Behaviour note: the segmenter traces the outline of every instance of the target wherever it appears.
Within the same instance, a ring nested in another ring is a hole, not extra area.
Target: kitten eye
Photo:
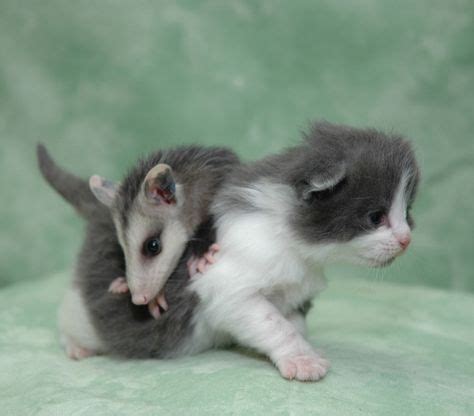
[[[382,210],[378,210],[369,214],[369,219],[372,225],[377,226],[379,226],[385,223],[386,221],[386,216],[384,211]]]
[[[151,237],[145,241],[142,248],[142,252],[144,256],[149,257],[153,257],[157,255],[161,252],[161,243],[158,237]]]

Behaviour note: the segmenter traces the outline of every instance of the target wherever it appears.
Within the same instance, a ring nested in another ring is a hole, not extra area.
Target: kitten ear
[[[119,185],[113,182],[101,177],[98,175],[92,175],[89,180],[89,185],[92,192],[98,200],[108,207],[111,207],[117,193]]]
[[[146,175],[143,185],[143,191],[146,199],[153,204],[176,204],[176,185],[171,167],[169,165],[160,163],[153,167]]]
[[[309,201],[315,197],[321,197],[318,199],[322,199],[330,195],[339,188],[344,182],[346,174],[346,170],[344,165],[339,165],[313,175],[309,180],[304,180],[300,186],[299,193],[301,197],[304,201]]]

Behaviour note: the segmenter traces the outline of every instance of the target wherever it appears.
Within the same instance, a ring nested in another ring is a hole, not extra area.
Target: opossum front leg
[[[109,286],[108,290],[110,293],[117,294],[122,294],[127,293],[129,292],[129,288],[126,280],[125,277],[117,277],[117,278],[113,280]]]
[[[152,301],[147,304],[148,308],[151,315],[157,320],[162,314],[161,310],[168,311],[168,306],[163,289]],[[115,294],[124,294],[129,292],[129,288],[125,277],[118,277],[113,280],[109,286],[108,292]]]
[[[193,256],[188,260],[187,264],[189,276],[192,277],[198,273],[204,273],[210,265],[215,264],[216,260],[215,256],[220,249],[219,244],[212,244],[209,248],[207,252],[201,257],[197,257]]]
[[[161,315],[162,314],[161,309],[165,311],[169,310],[168,309],[168,305],[166,299],[165,300],[164,290],[163,290],[147,305],[150,313],[155,319],[158,319]]]

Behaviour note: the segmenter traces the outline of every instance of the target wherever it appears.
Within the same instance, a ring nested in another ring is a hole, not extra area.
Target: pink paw
[[[191,278],[198,273],[204,273],[208,267],[216,262],[215,255],[220,249],[219,244],[212,244],[207,251],[202,257],[198,258],[193,256],[189,259],[187,264],[188,272]]]
[[[96,353],[92,350],[82,347],[81,347],[70,340],[68,340],[66,344],[66,353],[69,358],[75,360],[81,360],[88,357],[95,355]]]
[[[315,354],[304,355],[285,357],[279,360],[276,365],[283,377],[290,380],[295,379],[301,381],[316,381],[324,377],[329,369],[330,363],[325,359]]]
[[[128,292],[129,290],[128,285],[125,278],[123,277],[118,277],[112,281],[108,289],[109,292],[115,294],[123,294]]]
[[[164,291],[161,291],[149,304],[148,302],[148,307],[150,314],[155,318],[153,319],[158,319],[161,315],[162,314],[161,309],[165,311],[169,310],[168,309],[168,305],[164,295]]]

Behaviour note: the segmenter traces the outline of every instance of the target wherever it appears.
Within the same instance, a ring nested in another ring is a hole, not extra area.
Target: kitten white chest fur
[[[293,306],[297,307],[305,300],[314,295],[315,291],[319,287],[312,271],[292,246],[291,242],[292,236],[282,218],[258,211],[257,213],[237,213],[224,216],[218,223],[217,241],[221,249],[217,256],[217,263],[208,270],[205,275],[198,278],[194,287],[202,297],[212,296],[215,289],[219,289],[220,293],[244,294],[249,295],[256,292],[270,298],[280,299],[282,308]]]
[[[316,354],[304,337],[305,325],[301,315],[297,310],[306,301],[310,300],[321,286],[321,279],[317,279],[308,266],[290,243],[292,237],[289,233],[285,217],[265,212],[258,211],[251,213],[227,213],[218,222],[217,242],[221,248],[216,263],[209,268],[204,275],[196,277],[190,288],[196,291],[201,301],[194,318],[194,331],[190,348],[198,350],[210,345],[221,345],[233,340],[268,355],[280,370],[284,377],[293,378],[298,366],[309,372],[302,377],[308,379],[318,379],[325,374],[329,366],[327,362]]]
[[[214,334],[248,332],[249,328],[244,326],[253,323],[251,318],[248,322],[243,316],[249,313],[248,304],[257,309],[270,307],[266,314],[267,318],[271,319],[272,307],[284,316],[291,316],[304,302],[313,298],[316,293],[324,288],[324,278],[321,269],[310,267],[297,251],[292,242],[292,236],[286,222],[285,216],[280,213],[256,211],[252,213],[240,212],[224,215],[218,222],[217,242],[220,246],[220,251],[217,256],[217,262],[208,269],[204,275],[198,276],[192,284],[191,289],[196,291],[202,300],[201,306],[195,320],[197,333],[203,332],[209,337],[209,330]],[[228,319],[231,314],[236,319]]]

